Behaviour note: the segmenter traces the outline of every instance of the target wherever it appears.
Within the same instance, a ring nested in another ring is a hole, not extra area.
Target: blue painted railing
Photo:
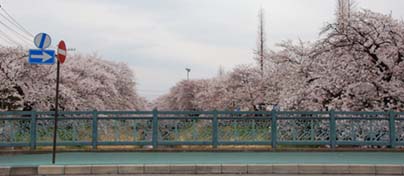
[[[212,111],[155,111],[94,111],[72,112],[60,112],[57,145],[62,146],[92,146],[95,150],[96,146],[109,145],[149,145],[155,148],[176,145],[210,145],[215,148],[221,145],[270,145],[274,148],[280,145],[322,145],[334,148],[341,146],[358,146],[371,145],[395,147],[404,146],[404,113],[400,112],[285,112],[278,111],[254,112]],[[53,118],[54,112],[25,112],[0,112],[0,147],[8,147],[27,146],[34,150],[37,146],[52,146]]]

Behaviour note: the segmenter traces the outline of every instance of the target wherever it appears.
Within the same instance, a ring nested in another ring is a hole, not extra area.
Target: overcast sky
[[[50,34],[54,42],[64,38],[68,47],[76,48],[76,52],[85,54],[98,53],[102,58],[114,61],[127,63],[135,72],[137,85],[140,95],[145,96],[150,100],[165,93],[177,82],[186,78],[186,67],[191,68],[190,78],[208,78],[216,75],[220,64],[228,71],[236,65],[253,63],[253,50],[256,44],[257,20],[258,9],[262,6],[265,10],[265,18],[267,38],[270,48],[274,50],[274,45],[284,40],[313,40],[318,38],[320,28],[334,19],[335,0],[107,0],[0,0],[1,5],[19,22],[34,34],[44,32]],[[357,9],[365,8],[384,13],[393,12],[394,17],[400,19],[404,16],[404,0],[357,0]]]

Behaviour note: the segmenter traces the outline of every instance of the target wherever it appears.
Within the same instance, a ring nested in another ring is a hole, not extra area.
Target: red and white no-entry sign
[[[63,64],[66,58],[67,52],[66,46],[64,41],[62,40],[61,40],[58,45],[57,53],[57,57],[59,61],[59,62]]]

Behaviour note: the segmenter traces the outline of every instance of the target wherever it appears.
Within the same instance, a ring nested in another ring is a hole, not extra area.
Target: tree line
[[[286,110],[303,110],[324,111],[331,110],[354,111],[383,111],[387,110],[404,111],[404,22],[393,18],[391,14],[383,14],[367,10],[354,10],[352,1],[342,0],[337,0],[336,20],[324,26],[320,32],[320,37],[314,41],[285,41],[277,45],[282,49],[274,51],[267,48],[263,48],[265,39],[262,30],[262,23],[260,23],[256,54],[258,65],[241,65],[226,73],[221,72],[216,78],[184,81],[176,84],[169,93],[158,98],[154,103],[156,108],[168,110],[270,110],[276,108]],[[260,10],[259,17],[262,22],[262,14]]]
[[[61,67],[60,98],[60,108],[65,111],[84,110],[137,110],[144,109],[146,104],[146,100],[137,94],[133,71],[125,63],[118,63],[102,60],[96,55],[72,55]],[[56,67],[53,65],[32,65],[27,62],[26,51],[22,48],[4,47],[0,47],[0,111],[22,110],[27,111],[31,110],[44,111],[54,110],[56,77]]]

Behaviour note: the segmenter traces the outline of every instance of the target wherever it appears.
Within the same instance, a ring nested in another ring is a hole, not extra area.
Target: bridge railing
[[[143,146],[148,145],[154,148],[178,145],[210,145],[215,148],[222,145],[270,145],[275,148],[281,145],[303,145],[326,146],[333,148],[341,146],[365,146],[370,145],[395,147],[404,146],[404,112],[398,112],[290,112],[276,111],[254,112],[212,111],[155,111],[92,111],[60,112],[58,128],[58,146],[92,146],[95,150],[96,146],[112,145],[134,145]],[[38,146],[51,146],[54,118],[54,112],[39,112],[33,111],[25,112],[0,112],[0,147],[12,147],[25,146],[34,149]]]

